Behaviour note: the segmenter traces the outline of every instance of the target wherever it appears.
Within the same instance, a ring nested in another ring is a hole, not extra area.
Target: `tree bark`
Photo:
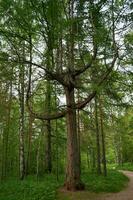
[[[20,179],[23,180],[25,175],[25,165],[24,150],[24,109],[22,106],[21,110],[20,125],[20,136],[19,137],[20,141],[19,152],[20,166]]]
[[[45,163],[45,170],[47,173],[51,173],[52,171],[52,147],[51,132],[51,120],[46,120],[46,150],[45,154],[46,158]],[[46,108],[45,108],[48,113],[52,112],[51,111],[51,86],[49,81],[47,81],[46,90],[46,103],[45,101]]]
[[[51,173],[52,169],[52,158],[51,143],[51,124],[50,120],[47,120],[46,123],[46,157],[45,166],[45,170],[47,173]]]
[[[77,134],[78,138],[77,136],[78,140],[78,150],[79,156],[79,160],[80,174],[81,172],[81,154],[80,145],[81,147],[80,142],[80,133],[81,135],[80,126],[80,111],[78,108],[77,113],[77,128],[78,126]],[[78,97],[77,96],[78,99],[78,103],[79,101],[79,89],[78,91],[78,95],[77,93]]]
[[[100,99],[99,103],[100,101],[99,111],[100,109],[100,117],[101,131],[102,146],[102,156],[103,170],[104,176],[107,176],[107,172],[106,161],[106,156],[105,141],[105,136],[103,124],[103,111],[102,104],[102,100]]]
[[[76,114],[74,96],[74,88],[70,89],[67,88],[65,91],[66,91],[67,112],[67,162],[66,177],[65,186],[67,190],[79,190],[84,188],[84,186],[81,182],[80,173],[80,166],[79,162],[80,160],[79,156],[78,143],[76,121]]]
[[[31,156],[32,141],[33,127],[33,123],[34,119],[32,115],[30,113],[29,115],[29,124],[28,139],[28,148],[27,152],[28,150],[27,154],[26,169],[26,175],[30,174],[30,170]]]
[[[98,122],[98,114],[97,110],[98,112],[97,105],[97,97],[95,97],[95,117],[96,131],[96,137],[97,151],[97,172],[100,176],[101,172],[101,157],[100,142],[99,127]]]
[[[24,86],[25,88],[24,84],[25,70],[23,65],[20,66],[19,79],[19,96],[20,112],[19,129],[19,167],[20,179],[23,180],[25,175],[25,163],[24,146],[24,122],[25,124],[24,120],[25,104],[25,98],[24,93],[25,91]]]

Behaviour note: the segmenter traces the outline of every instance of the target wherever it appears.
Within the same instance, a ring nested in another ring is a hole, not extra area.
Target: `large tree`
[[[54,120],[66,116],[67,130],[67,164],[65,186],[68,190],[82,189],[84,186],[81,181],[80,172],[80,159],[77,130],[76,110],[84,108],[95,96],[110,75],[117,61],[119,54],[119,49],[123,41],[119,39],[119,33],[123,27],[127,26],[121,22],[121,13],[125,10],[128,5],[123,1],[107,0],[101,0],[97,1],[93,0],[88,1],[72,0],[68,1],[50,0],[43,1],[37,0],[6,1],[2,0],[0,5],[2,10],[1,21],[1,35],[4,40],[8,42],[9,48],[2,50],[7,52],[9,55],[6,61],[16,63],[16,66],[22,64],[29,69],[29,77],[27,93],[27,104],[29,111],[33,117],[43,120]],[[60,106],[56,112],[50,110],[40,113],[34,108],[34,103],[29,102],[35,97],[31,92],[31,82],[39,77],[43,79],[50,80],[51,84],[59,84],[63,91],[65,98],[64,107]],[[20,51],[20,47],[23,43],[25,41],[25,58]],[[77,89],[81,96],[81,102],[77,101],[75,93],[76,95]],[[85,82],[90,91],[86,91]],[[13,54],[10,54],[11,49],[14,49]],[[30,72],[33,70],[34,74]]]

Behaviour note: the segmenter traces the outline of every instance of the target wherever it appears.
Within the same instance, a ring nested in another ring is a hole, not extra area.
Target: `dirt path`
[[[127,176],[128,176],[130,180],[128,185],[126,189],[118,193],[112,194],[107,195],[100,199],[98,200],[133,200],[133,172],[126,171],[122,172]]]
[[[94,193],[86,191],[80,192],[75,192],[77,193],[71,192],[64,194],[66,193],[60,193],[59,198],[59,200],[133,200],[133,172],[125,171],[123,171],[124,174],[129,177],[130,180],[128,184],[127,188],[122,191],[117,193],[99,194]]]

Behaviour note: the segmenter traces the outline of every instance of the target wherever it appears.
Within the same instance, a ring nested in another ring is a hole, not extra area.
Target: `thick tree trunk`
[[[51,122],[52,121],[48,120],[46,122],[46,146],[45,159],[46,157],[45,166],[45,170],[47,173],[51,173],[52,169],[52,147],[51,132]],[[48,113],[52,112],[51,111],[51,86],[49,81],[47,81],[46,90],[46,100],[45,104],[46,108],[45,108]]]
[[[68,90],[70,89],[66,89],[66,99],[68,112],[67,113],[67,162],[66,177],[65,186],[67,190],[79,190],[84,188],[84,186],[81,182],[80,175],[80,165],[79,161],[80,161],[79,157],[78,142],[77,133],[76,114],[74,96],[74,89]]]

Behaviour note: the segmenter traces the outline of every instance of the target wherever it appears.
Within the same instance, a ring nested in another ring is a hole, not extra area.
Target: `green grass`
[[[86,186],[86,191],[82,192],[70,193],[71,195],[68,193],[64,195],[63,193],[58,194],[58,199],[57,196],[57,190],[63,183],[63,178],[58,182],[56,181],[56,177],[53,175],[46,175],[37,181],[35,177],[32,176],[27,178],[23,181],[20,181],[12,178],[5,181],[0,182],[0,200],[72,200],[70,199],[79,200],[77,199],[83,200],[87,199],[88,196],[91,195],[92,199],[95,199],[96,194],[89,192],[117,192],[123,189],[126,184],[127,184],[128,180],[129,179],[122,174],[122,173],[115,171],[109,171],[108,173],[108,177],[99,176],[95,174],[89,173],[87,173],[83,174],[82,179]]]
[[[122,170],[133,171],[133,163],[123,163],[123,165],[121,166],[117,166],[116,169]]]
[[[29,177],[25,179],[27,180],[21,181],[13,179],[8,180],[0,183],[0,200],[56,200],[56,193],[57,189],[61,183],[57,182],[55,177],[52,175],[47,175],[37,181],[35,177]]]
[[[85,191],[73,192],[58,192],[58,200],[86,200],[90,199],[97,200],[95,199],[103,200],[102,193],[108,193],[118,192],[125,188],[129,180],[126,176],[121,173],[114,170],[110,170],[108,171],[108,175],[107,177],[99,176],[96,174],[89,173],[85,173],[82,178],[82,179],[86,185],[86,189]]]
[[[99,192],[118,192],[120,191],[126,186],[129,179],[124,175],[122,173],[115,170],[109,170],[108,173],[107,177],[101,176],[99,176],[96,174],[89,173],[88,175],[84,175],[83,178],[83,180],[86,185],[87,190],[98,193]]]

